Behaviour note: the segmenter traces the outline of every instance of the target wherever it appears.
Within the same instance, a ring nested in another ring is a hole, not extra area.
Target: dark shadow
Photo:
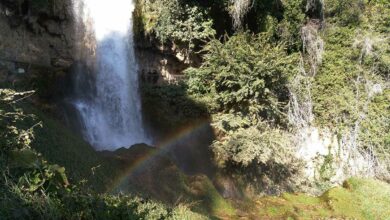
[[[145,84],[141,85],[144,121],[149,134],[153,139],[155,148],[144,145],[135,145],[128,149],[120,149],[114,152],[103,152],[106,156],[122,161],[122,168],[123,175],[112,189],[113,193],[129,193],[159,201],[169,205],[176,205],[180,203],[197,203],[191,210],[211,216],[215,214],[217,204],[226,203],[213,183],[217,169],[213,162],[213,156],[210,146],[216,138],[210,123],[210,118],[206,107],[190,98],[187,93],[187,88],[183,83],[159,85]]]
[[[239,185],[244,188],[249,187],[254,188],[258,192],[262,192],[268,195],[278,195],[282,192],[294,192],[294,188],[293,179],[299,172],[299,168],[293,164],[284,164],[278,163],[274,161],[268,161],[267,163],[263,163],[255,160],[246,167],[238,163],[228,162],[225,169],[223,170],[223,174],[226,176],[234,177],[236,185]]]
[[[209,147],[215,139],[214,132],[210,125],[210,117],[206,107],[188,97],[186,90],[186,86],[182,83],[177,83],[173,84],[166,84],[160,85],[144,84],[141,88],[144,120],[148,131],[153,139],[156,146],[169,154],[172,161],[184,172],[189,175],[198,174],[205,174],[211,178],[215,172],[215,167],[212,161],[212,153]]]

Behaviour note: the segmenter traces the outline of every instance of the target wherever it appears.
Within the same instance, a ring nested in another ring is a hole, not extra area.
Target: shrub
[[[332,22],[337,23],[343,26],[353,25],[357,25],[360,23],[361,19],[361,15],[364,9],[365,4],[363,0],[328,0],[327,2],[326,0],[325,11],[325,16]]]
[[[265,35],[251,35],[247,33],[242,33],[227,39],[222,43],[217,40],[212,40],[205,48],[204,64],[199,68],[191,68],[186,71],[188,78],[189,93],[195,96],[207,96],[212,97],[208,106],[217,105],[217,109],[213,111],[232,112],[240,112],[249,117],[256,119],[264,118],[273,121],[280,122],[284,120],[284,115],[283,111],[288,100],[288,93],[287,84],[289,76],[293,76],[297,71],[297,57],[294,55],[287,55],[283,44],[276,44],[269,42]]]
[[[287,42],[288,47],[297,51],[298,51],[301,46],[300,33],[300,29],[303,24],[305,16],[304,11],[304,1],[300,0],[283,0],[283,10],[284,8],[283,18],[278,25],[278,30],[277,34],[279,38]]]
[[[216,127],[224,132],[221,138],[214,142],[211,147],[214,154],[217,165],[225,172],[232,174],[236,180],[242,184],[253,187],[258,192],[275,194],[287,190],[295,190],[301,177],[300,172],[302,169],[300,161],[295,156],[292,142],[294,138],[286,131],[272,127],[265,122],[255,124],[251,121],[238,115],[218,115]]]
[[[150,1],[146,0],[139,3],[143,5],[142,13],[144,17],[143,20],[144,30],[147,32],[152,33],[163,43],[172,42],[181,45],[190,50],[193,50],[197,44],[215,35],[215,31],[212,27],[213,23],[212,19],[208,18],[206,10],[191,2],[191,4],[184,1],[178,0],[162,0]]]
[[[346,135],[352,130],[356,132],[353,143],[359,149],[362,154],[367,155],[378,165],[379,170],[374,170],[380,178],[389,178],[389,147],[388,136],[390,113],[387,102],[389,102],[387,82],[389,78],[389,41],[387,37],[389,29],[384,26],[387,20],[377,13],[386,11],[386,3],[379,1],[371,1],[367,3],[360,1],[330,1],[327,5],[327,14],[335,16],[328,20],[328,24],[322,33],[325,43],[325,51],[323,57],[323,62],[315,78],[312,93],[317,125],[330,128],[338,134],[340,138]],[[357,12],[358,20],[348,16],[355,10],[361,10]]]
[[[229,133],[229,135],[214,143],[212,148],[217,158],[217,161],[220,162],[220,166],[224,167],[228,163],[237,164],[243,167],[247,167],[252,164],[269,164],[267,163],[285,164],[291,158],[290,151],[290,138],[284,131],[277,129],[273,129],[264,123],[260,123],[259,125],[246,128],[240,128],[235,131]]]

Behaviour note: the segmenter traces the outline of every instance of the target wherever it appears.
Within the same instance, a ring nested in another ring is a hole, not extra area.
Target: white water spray
[[[140,97],[138,90],[138,85],[137,64],[135,60],[133,42],[132,15],[134,8],[133,0],[75,0],[82,3],[82,9],[77,7],[76,11],[77,15],[82,16],[82,21],[86,29],[91,28],[94,34],[87,37],[95,39],[82,39],[85,41],[92,42],[96,42],[94,46],[95,72],[92,80],[93,93],[86,98],[85,94],[79,96],[74,104],[82,120],[84,137],[98,150],[114,150],[121,147],[128,147],[137,143],[148,143],[142,124]],[[82,87],[84,83],[76,83],[76,90],[86,92]]]

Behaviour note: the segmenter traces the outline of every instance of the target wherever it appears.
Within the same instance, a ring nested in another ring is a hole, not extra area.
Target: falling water
[[[89,79],[89,83],[92,84],[91,94],[87,95],[82,93],[88,93],[87,87],[85,83],[76,82],[76,99],[73,103],[78,112],[82,122],[83,132],[86,139],[98,150],[114,150],[121,147],[128,147],[137,143],[148,143],[142,124],[140,97],[138,90],[138,84],[137,65],[134,55],[132,21],[132,13],[134,9],[134,4],[132,0],[75,0],[80,4],[75,4],[83,9],[77,8],[76,12],[82,17],[81,22],[83,22],[85,29],[92,29],[92,36],[84,35],[95,39],[82,40],[94,43],[93,55],[95,62],[95,70],[92,79]],[[87,75],[86,73],[80,72],[78,79]]]

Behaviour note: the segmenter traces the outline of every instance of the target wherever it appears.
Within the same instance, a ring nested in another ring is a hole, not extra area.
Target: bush
[[[304,1],[300,0],[284,0],[283,3],[284,12],[283,14],[283,18],[278,25],[278,30],[277,34],[279,38],[287,42],[288,48],[298,51],[301,46],[300,31],[304,21],[305,16],[304,11]]]
[[[151,1],[145,0],[143,1],[139,1],[142,7],[141,11],[142,11],[144,30],[148,33],[152,33],[163,43],[172,42],[181,45],[190,50],[193,50],[197,44],[215,35],[215,30],[212,28],[213,24],[213,20],[207,17],[207,12],[202,8],[192,3],[190,4],[180,0],[161,0]]]
[[[293,140],[292,136],[286,131],[272,127],[265,122],[255,124],[251,121],[238,115],[227,115],[223,114],[215,117],[217,123],[213,125],[219,130],[223,132],[222,136],[212,144],[211,148],[214,154],[217,165],[225,172],[233,175],[236,180],[240,184],[252,187],[258,192],[265,193],[277,194],[282,191],[286,191],[294,190],[298,187],[301,176],[300,170],[302,170],[301,164],[294,154],[295,150],[292,145]]]
[[[361,19],[361,15],[364,9],[365,4],[363,0],[328,0],[327,2],[326,0],[325,11],[325,15],[331,22],[339,24],[343,26],[356,25],[360,23]]]
[[[212,40],[205,48],[204,64],[199,68],[191,68],[186,71],[188,78],[189,93],[199,97],[206,96],[210,97],[210,101],[209,106],[217,105],[214,111],[231,112],[240,112],[249,117],[256,119],[266,119],[271,121],[282,122],[285,116],[283,112],[288,100],[288,91],[287,86],[288,78],[297,73],[297,56],[287,54],[283,44],[275,44],[270,42],[265,35],[251,35],[247,33],[242,33],[227,39],[222,43],[217,40]]]
[[[263,122],[258,125],[245,128],[239,128],[236,130],[228,133],[229,135],[214,143],[212,146],[213,151],[216,156],[218,161],[222,167],[228,166],[225,164],[236,164],[243,167],[247,167],[252,164],[262,164],[264,165],[270,163],[283,164],[287,164],[292,155],[290,155],[291,150],[290,147],[290,138],[288,134],[278,129],[273,129]]]

